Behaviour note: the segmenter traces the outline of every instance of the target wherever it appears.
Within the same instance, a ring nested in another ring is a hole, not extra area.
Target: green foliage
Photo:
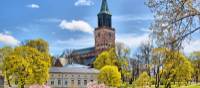
[[[148,72],[144,72],[141,74],[140,75],[136,81],[135,80],[134,85],[144,87],[150,85],[151,79],[147,73]]]
[[[132,87],[134,86],[126,82],[125,82],[121,84],[120,88],[134,88],[136,87]]]
[[[156,84],[156,79],[153,77],[151,77],[150,80],[150,84]]]
[[[199,82],[200,80],[200,52],[193,52],[190,57],[190,59],[194,68],[194,74],[193,75],[196,82]]]
[[[23,85],[36,84],[44,84],[48,79],[49,75],[48,75],[50,64],[50,58],[48,54],[46,53],[39,52],[37,49],[26,46],[21,46],[16,48],[15,48],[13,52],[6,57],[3,62],[3,73],[8,81],[9,82],[16,82],[17,80],[18,86],[19,88],[23,88],[25,86]]]
[[[103,52],[99,55],[98,56],[94,62],[94,66],[96,69],[100,69],[105,66],[108,65],[114,65],[112,66],[116,65],[117,62],[116,55],[113,49],[108,50],[110,51],[105,51]]]
[[[13,52],[13,49],[10,47],[2,47],[4,48],[0,48],[0,70],[2,70],[3,65],[3,61],[5,58],[5,57],[9,56],[9,54]]]
[[[117,66],[122,76],[122,80],[125,81],[126,79],[130,79],[131,77],[131,73],[128,68],[129,68],[128,61],[126,58],[118,58],[117,61]]]
[[[40,52],[48,54],[50,57],[49,51],[49,47],[48,42],[42,39],[38,39],[34,40],[29,40],[25,42],[24,46],[26,46],[31,47],[36,49]],[[51,57],[50,56],[51,61],[51,65],[53,65],[53,59],[55,58]]]
[[[41,52],[46,53],[50,52],[49,51],[49,45],[48,44],[45,40],[41,39],[36,39],[38,40],[28,40],[25,44],[25,46],[28,46],[36,49]]]
[[[101,69],[99,74],[98,77],[98,81],[105,84],[106,85],[112,87],[119,87],[121,84],[121,76],[120,72],[119,72],[117,67],[116,66],[112,66],[106,65],[108,66],[105,66]]]
[[[129,51],[127,50],[129,49],[125,49],[121,51],[120,50],[120,54],[118,53],[117,55],[115,50],[116,49],[112,48],[110,50],[102,52],[99,56],[98,54],[98,56],[94,62],[94,66],[96,69],[100,69],[105,66],[107,65],[116,66],[117,66],[120,73],[121,73],[122,79],[124,81],[128,81],[130,80],[127,80],[131,78],[131,74],[128,68],[129,64],[128,66],[128,59],[127,55]]]
[[[191,80],[192,75],[194,71],[194,70],[191,63],[181,52],[173,51],[166,51],[165,54],[166,52],[166,56],[164,60],[163,65],[162,75],[165,80],[165,85],[171,85],[169,84],[173,81],[176,81],[180,83],[181,82],[187,82]]]

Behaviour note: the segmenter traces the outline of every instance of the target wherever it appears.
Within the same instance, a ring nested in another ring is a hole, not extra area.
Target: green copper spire
[[[108,27],[112,28],[112,15],[109,10],[108,7],[107,0],[102,0],[101,10],[100,11],[98,15],[98,27]]]
[[[107,0],[102,0],[102,3],[100,13],[104,13],[108,14],[112,15],[111,14],[108,7]]]

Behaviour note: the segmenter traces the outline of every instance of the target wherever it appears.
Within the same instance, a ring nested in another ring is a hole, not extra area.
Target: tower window
[[[100,33],[98,33],[98,37],[100,37]]]
[[[112,36],[111,32],[110,34],[109,32],[109,38],[113,37]]]

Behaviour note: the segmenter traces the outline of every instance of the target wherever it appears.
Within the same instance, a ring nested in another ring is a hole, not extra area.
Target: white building
[[[99,71],[93,68],[90,68],[90,67],[77,64],[72,64],[70,65],[66,65],[62,67],[52,67],[50,70],[50,78],[48,82],[48,85],[52,87],[50,88],[86,88],[87,84],[90,82],[97,81],[97,76],[99,72]]]

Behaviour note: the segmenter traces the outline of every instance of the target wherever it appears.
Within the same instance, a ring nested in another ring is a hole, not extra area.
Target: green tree
[[[34,40],[30,40],[26,41],[24,45],[27,46],[34,48],[41,52],[45,53],[49,53],[49,47],[48,42],[44,41],[46,40],[41,39],[38,39]]]
[[[153,66],[153,70],[155,75],[155,88],[159,88],[160,87],[161,79],[161,75],[162,71],[161,68],[162,70],[163,61],[165,58],[165,53],[164,52],[168,50],[165,48],[154,48],[152,51],[152,60],[151,61]]]
[[[36,84],[43,84],[48,80],[49,74],[48,76],[50,64],[50,58],[48,54],[39,52],[37,49],[25,46],[19,46],[21,47],[16,47],[12,53],[4,59],[3,64],[4,62],[3,69],[3,74],[6,76],[7,80],[17,83],[18,87],[20,88],[24,88],[25,85]]]
[[[105,51],[103,52],[99,55],[98,56],[94,62],[94,66],[96,69],[100,69],[105,66],[108,65],[114,65],[112,66],[116,65],[117,61],[115,52],[114,51],[113,53],[114,49],[110,49],[109,51]]]
[[[125,46],[125,44],[121,43],[116,43],[115,51],[112,52],[116,52],[117,64],[117,66],[121,74],[122,80],[124,82],[130,81],[131,75],[131,73],[129,69],[129,62],[128,58],[129,60],[130,49]]]
[[[186,82],[190,81],[194,70],[193,69],[192,65],[188,59],[180,52],[174,51],[167,51],[165,52],[166,54],[165,58],[163,62],[163,63],[162,76],[165,80],[165,87],[167,88],[171,87],[171,82],[176,82],[176,80],[179,84],[179,86],[181,82]]]
[[[23,42],[25,43],[21,45],[31,47],[36,49],[40,52],[48,54],[50,57],[49,50],[49,46],[48,42],[42,39],[38,39],[34,40],[28,40],[25,42]],[[51,65],[53,65],[53,61],[55,61],[53,59],[55,58],[51,57],[50,60],[51,58]]]
[[[3,61],[5,58],[6,57],[12,52],[13,52],[13,48],[9,47],[2,47],[4,48],[0,48],[0,70],[2,70],[3,62]]]
[[[200,82],[200,52],[199,51],[197,52],[193,52],[190,57],[190,59],[194,68],[194,72],[193,76],[196,82],[196,83]]]
[[[121,84],[121,76],[120,72],[119,72],[117,67],[116,66],[112,66],[106,65],[108,66],[105,66],[101,69],[99,74],[98,77],[98,81],[105,84],[106,85],[112,87],[119,87]]]
[[[13,51],[13,48],[9,47],[4,47],[0,49],[0,70],[3,70],[4,64],[3,62],[7,56],[8,57]],[[7,74],[6,72],[5,77],[7,81],[9,86],[11,86],[10,81],[10,79],[8,75],[7,77],[8,72]]]
[[[136,81],[134,83],[136,86],[145,87],[149,85],[150,85],[151,79],[147,72],[144,72],[141,74],[140,75]]]

